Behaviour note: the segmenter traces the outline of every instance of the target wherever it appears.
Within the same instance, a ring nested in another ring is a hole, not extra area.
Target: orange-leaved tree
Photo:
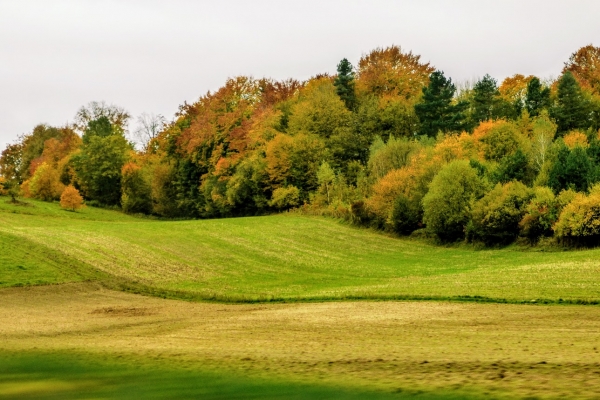
[[[600,95],[600,47],[595,47],[591,44],[581,48],[576,52],[572,54],[568,61],[563,69],[563,73],[570,71],[580,83],[582,87],[589,89],[594,95]]]
[[[586,135],[580,131],[574,130],[565,135],[563,138],[565,144],[570,150],[578,146],[586,148],[590,146],[589,145]]]
[[[60,204],[62,208],[70,210],[75,211],[83,207],[83,199],[78,190],[74,186],[70,185],[64,189],[60,198]]]
[[[527,89],[528,83],[535,77],[532,75],[526,77],[521,74],[516,74],[511,77],[506,77],[499,87],[499,91],[502,98],[511,103],[514,103],[518,101],[524,101],[527,93]]]
[[[428,84],[429,76],[435,69],[428,63],[422,63],[419,56],[411,52],[405,53],[399,46],[393,45],[384,49],[379,47],[361,58],[358,65],[357,91],[361,94],[374,94],[378,96],[398,96],[410,99],[421,95],[422,88]]]

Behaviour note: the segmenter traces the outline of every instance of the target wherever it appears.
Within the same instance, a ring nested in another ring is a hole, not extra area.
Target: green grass
[[[194,369],[170,368],[142,362],[138,360],[119,360],[115,357],[103,357],[60,352],[48,353],[33,353],[18,354],[14,353],[0,354],[0,399],[69,399],[92,398],[115,399],[190,399],[194,398],[211,399],[362,399],[452,399],[465,398],[454,395],[423,393],[388,393],[380,391],[353,390],[316,384],[303,384],[263,379],[259,380],[241,377],[225,371],[219,372]]]
[[[0,199],[0,286],[53,283],[87,280],[100,280],[112,287],[161,296],[203,300],[240,301],[312,301],[346,299],[447,299],[508,302],[567,302],[594,303],[600,301],[599,264],[600,249],[556,252],[523,251],[515,247],[497,250],[474,250],[466,246],[442,247],[415,240],[392,238],[379,233],[344,225],[331,219],[293,215],[195,221],[163,221],[133,218],[114,211],[88,208],[76,213],[61,210],[56,204],[31,201],[29,207],[10,205]]]

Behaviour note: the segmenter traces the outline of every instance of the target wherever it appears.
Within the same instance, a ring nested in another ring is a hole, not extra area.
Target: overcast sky
[[[339,60],[346,56],[355,66],[362,55],[375,48],[394,44],[418,54],[458,82],[489,74],[500,80],[515,73],[532,74],[542,77],[557,76],[570,54],[586,44],[600,45],[600,0],[553,1],[549,0],[457,0],[451,1],[333,0],[271,1],[267,0],[169,1],[52,1],[0,0],[0,150],[40,122],[58,126],[72,121],[77,109],[91,101],[102,100],[123,107],[135,117],[144,112],[162,114],[170,119],[184,101],[192,102],[202,95],[221,86],[227,77],[242,75],[280,79],[291,77],[301,80],[322,72],[334,73]]]

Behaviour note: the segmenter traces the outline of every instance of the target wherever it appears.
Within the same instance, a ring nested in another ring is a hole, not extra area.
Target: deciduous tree
[[[62,208],[70,210],[75,211],[83,207],[83,199],[78,190],[74,186],[70,185],[63,190],[60,199],[60,204]]]
[[[424,213],[423,220],[428,229],[443,241],[454,241],[464,237],[466,227],[471,215],[471,206],[474,200],[482,195],[484,190],[484,183],[478,175],[476,170],[471,167],[468,161],[462,160],[456,160],[442,168],[432,181],[428,192],[423,199],[423,205]]]
[[[386,48],[378,48],[361,58],[358,65],[357,91],[362,95],[373,94],[380,97],[385,96],[400,97],[409,100],[420,97],[422,87],[427,86],[429,76],[435,69],[428,63],[422,63],[419,56],[410,52],[406,53],[398,46],[394,45]]]
[[[600,47],[595,47],[591,44],[581,48],[570,56],[569,61],[565,65],[563,69],[563,73],[568,71],[572,73],[582,86],[589,89],[594,95],[600,95]]]

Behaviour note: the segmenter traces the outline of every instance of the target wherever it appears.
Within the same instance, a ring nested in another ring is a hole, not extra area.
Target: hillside
[[[303,301],[347,299],[452,299],[509,302],[600,302],[600,289],[597,284],[599,250],[543,253],[512,248],[477,251],[465,246],[442,247],[415,240],[393,238],[364,229],[354,228],[330,219],[289,214],[261,217],[191,221],[164,221],[134,218],[117,212],[88,207],[76,213],[61,210],[57,204],[30,201],[30,206],[15,206],[0,200],[0,287],[86,281],[99,281],[108,287],[157,296],[198,300],[241,301]]]

